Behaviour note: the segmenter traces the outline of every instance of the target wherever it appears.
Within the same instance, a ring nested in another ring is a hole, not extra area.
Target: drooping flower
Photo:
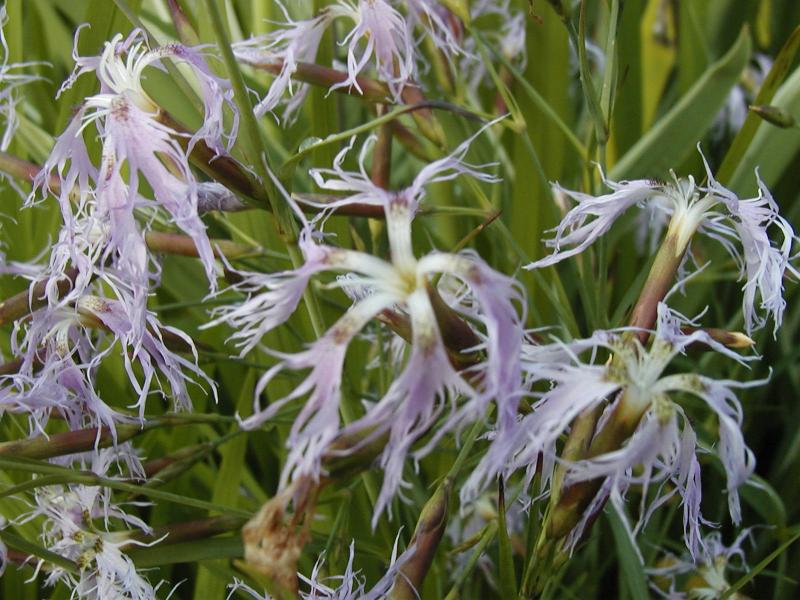
[[[457,254],[433,252],[417,260],[412,251],[411,224],[427,182],[449,179],[465,172],[486,180],[494,179],[462,161],[466,147],[459,147],[454,154],[425,168],[407,189],[391,193],[370,183],[364,174],[343,172],[339,155],[333,170],[315,170],[311,174],[323,188],[355,192],[351,196],[336,203],[363,202],[384,206],[390,250],[390,262],[361,252],[332,247],[315,241],[308,229],[300,243],[306,262],[298,269],[270,275],[244,274],[244,281],[236,287],[250,295],[241,305],[219,307],[212,325],[225,322],[237,329],[232,336],[246,351],[254,347],[265,333],[282,323],[294,312],[311,277],[326,270],[352,274],[329,285],[357,290],[355,303],[324,335],[297,354],[273,353],[280,361],[263,376],[258,385],[254,415],[244,421],[246,427],[256,427],[276,414],[288,401],[308,397],[291,430],[287,445],[291,449],[282,475],[282,484],[301,475],[320,476],[321,456],[337,436],[368,431],[371,438],[384,435],[389,439],[379,461],[384,470],[384,483],[375,509],[375,523],[401,482],[405,458],[414,443],[451,407],[451,416],[439,424],[437,436],[483,416],[491,399],[498,401],[501,424],[513,421],[519,396],[517,392],[524,311],[524,293],[516,281],[493,270],[473,252]],[[411,349],[404,368],[383,397],[361,418],[341,430],[338,417],[342,368],[348,345],[370,320],[386,311],[404,315],[410,327]],[[482,348],[487,357],[478,369],[480,383],[472,383],[452,365],[428,292],[431,276],[445,273],[463,282],[471,293],[484,340]],[[287,369],[310,369],[310,374],[293,392],[261,409],[257,396],[275,376]],[[418,457],[430,451],[430,443],[416,453]],[[456,399],[465,399],[456,410]]]
[[[115,423],[134,422],[133,418],[109,406],[96,391],[95,372],[105,358],[121,350],[127,374],[137,398],[133,406],[139,411],[139,420],[143,419],[147,399],[155,390],[171,400],[176,410],[192,408],[186,385],[202,379],[216,395],[215,383],[196,365],[197,357],[192,340],[177,329],[161,325],[152,313],[147,313],[145,326],[131,320],[120,301],[89,295],[79,299],[75,307],[47,307],[33,313],[29,323],[17,326],[17,335],[12,341],[12,351],[23,359],[18,372],[1,378],[3,395],[0,399],[0,410],[28,415],[32,434],[45,431],[44,427],[53,412],[68,422],[72,430],[93,426],[104,426],[115,432]],[[194,356],[194,362],[168,349],[165,339],[169,339]]]
[[[781,323],[785,302],[783,298],[783,277],[787,271],[796,278],[800,275],[791,263],[793,246],[797,237],[790,223],[779,214],[779,207],[756,172],[759,192],[757,197],[741,199],[714,179],[709,166],[703,156],[708,182],[706,186],[697,185],[693,177],[683,180],[674,175],[671,183],[643,180],[615,182],[603,178],[604,183],[613,192],[597,197],[556,187],[560,191],[577,202],[554,231],[555,235],[545,243],[556,250],[551,255],[530,264],[525,268],[538,268],[554,264],[582,252],[607,232],[618,218],[633,206],[648,207],[650,224],[660,230],[669,217],[668,235],[680,253],[686,249],[695,233],[699,232],[720,242],[739,264],[740,278],[744,280],[743,310],[747,334],[764,326],[769,316],[773,319],[776,333]],[[776,228],[781,236],[780,242],[773,242],[769,232]]]
[[[700,513],[700,468],[696,456],[698,450],[697,437],[681,406],[674,399],[675,394],[689,394],[703,401],[719,421],[719,442],[716,452],[726,472],[729,513],[737,525],[741,518],[738,491],[754,471],[755,457],[745,444],[741,430],[742,410],[734,390],[764,382],[743,383],[714,379],[698,374],[664,374],[667,366],[690,345],[700,343],[740,363],[749,360],[724,346],[699,329],[687,334],[680,331],[686,320],[662,303],[659,307],[659,322],[649,351],[634,336],[626,336],[623,331],[598,332],[586,340],[542,346],[527,351],[523,359],[523,368],[534,380],[551,382],[551,389],[543,393],[506,442],[508,460],[502,465],[479,464],[464,488],[468,490],[480,489],[487,476],[498,471],[508,475],[518,469],[526,470],[528,482],[539,470],[543,487],[549,485],[556,456],[556,442],[580,413],[611,400],[598,427],[600,436],[609,422],[626,423],[635,427],[632,436],[618,450],[602,453],[592,458],[567,464],[565,485],[599,479],[603,484],[571,533],[567,543],[574,544],[579,540],[586,524],[608,499],[620,508],[630,485],[642,486],[643,491],[638,523],[631,530],[632,536],[645,524],[654,510],[674,494],[680,495],[684,508],[685,541],[691,553],[696,556],[700,550],[700,525],[705,522]],[[607,364],[594,364],[595,353],[602,348],[614,354]],[[592,351],[592,360],[584,363],[578,356],[587,351]],[[654,500],[646,492],[655,489]]]
[[[85,57],[78,54],[76,32],[75,70],[61,88],[70,88],[80,75],[94,73],[100,84],[100,92],[86,99],[56,142],[52,152],[36,179],[29,202],[54,192],[59,199],[64,225],[51,260],[50,278],[53,283],[63,276],[67,263],[77,267],[80,275],[62,303],[72,302],[83,294],[90,280],[101,272],[129,294],[120,294],[120,299],[132,299],[129,313],[143,322],[145,301],[151,279],[157,271],[149,257],[136,215],[144,210],[164,210],[179,228],[193,239],[213,290],[217,284],[214,257],[205,228],[198,214],[198,185],[189,165],[188,152],[200,139],[220,154],[228,148],[236,134],[237,115],[228,83],[212,74],[199,51],[176,44],[149,49],[142,31],[134,30],[124,41],[119,34],[106,44],[100,56]],[[177,131],[161,120],[161,109],[142,88],[145,71],[148,67],[161,68],[164,57],[189,66],[201,92],[205,114],[201,128],[192,135]],[[95,127],[102,141],[102,157],[98,167],[89,158],[84,140],[85,128]],[[233,117],[232,127],[226,129],[223,119],[226,106]],[[140,178],[145,180],[152,191],[152,199],[141,192]],[[51,189],[52,179],[58,180],[58,189]],[[187,139],[187,148],[181,147],[180,138]],[[55,294],[49,294],[51,304],[56,302]]]

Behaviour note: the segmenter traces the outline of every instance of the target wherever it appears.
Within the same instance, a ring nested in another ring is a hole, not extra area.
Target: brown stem
[[[296,69],[291,75],[293,79],[313,85],[328,88],[349,80],[349,73],[311,63],[300,62],[296,64]],[[368,102],[377,103],[389,103],[391,99],[391,94],[387,84],[365,77],[357,76],[356,81],[362,93],[354,86],[338,87],[334,91],[358,97]],[[444,147],[446,143],[446,136],[443,129],[430,108],[421,108],[411,113],[421,133],[439,147]],[[404,87],[400,94],[402,101],[408,105],[424,103],[425,98],[419,87],[409,84]],[[276,75],[280,73],[283,67],[283,61],[261,61],[248,59],[242,61],[254,67]]]
[[[0,456],[12,456],[17,458],[44,459],[89,451],[93,449],[109,447],[115,443],[110,430],[106,427],[100,428],[89,428],[0,443]],[[136,436],[157,428],[209,422],[200,415],[189,418],[183,417],[179,419],[167,415],[157,418],[145,424],[117,424],[116,429],[116,443],[122,443]]]
[[[691,235],[680,231],[682,220],[679,215],[672,222],[652,264],[649,274],[630,316],[629,325],[640,330],[630,335],[641,344],[645,343],[657,319],[658,304],[664,299],[671,288],[676,274],[686,252]],[[585,455],[578,452],[571,459],[593,458],[620,448],[635,430],[645,409],[630,410],[625,403],[624,391],[616,407],[602,429],[592,437],[592,432],[602,411],[602,406],[586,411],[577,418],[569,435],[565,449],[573,446],[586,448]],[[547,526],[543,533],[551,540],[563,539],[579,521],[582,515],[602,485],[602,478],[574,484],[560,490],[559,495],[552,497]],[[589,438],[592,443],[585,444]]]
[[[602,485],[603,479],[578,482],[561,489],[558,503],[553,507],[548,524],[548,536],[553,539],[559,539],[567,536],[572,529],[577,525],[583,514]],[[619,448],[633,433],[643,412],[635,415],[625,414],[622,409],[624,402],[622,397],[605,425],[597,434],[588,446],[583,456],[575,456],[572,460],[580,458],[591,459]]]
[[[641,293],[631,313],[628,326],[643,329],[636,334],[640,342],[644,343],[647,339],[650,331],[656,322],[658,305],[665,297],[671,288],[686,250],[686,245],[678,246],[678,236],[673,234],[670,230],[661,244]]]
[[[431,566],[440,542],[444,534],[447,522],[449,498],[451,486],[450,481],[445,481],[435,492],[425,505],[418,520],[415,532],[410,543],[414,548],[412,555],[404,563],[396,576],[394,585],[389,597],[393,600],[416,600],[420,597],[420,593],[425,577]]]
[[[114,437],[109,427],[90,428],[31,438],[0,443],[0,455],[8,455],[16,458],[45,459],[89,451],[96,448],[105,448],[114,445]],[[149,429],[138,425],[121,424],[116,426],[116,443],[122,443],[127,441]]]
[[[246,523],[247,519],[242,517],[229,515],[222,515],[186,522],[174,523],[156,528],[149,534],[139,533],[131,538],[138,541],[151,542],[165,538],[157,544],[161,546],[190,541],[212,537],[220,534],[238,530]]]
[[[50,279],[37,282],[28,289],[0,302],[0,326],[10,323],[34,311],[47,305],[45,294]],[[78,270],[73,267],[67,269],[63,276],[57,278],[58,297],[63,297],[72,287],[78,275]]]
[[[199,256],[195,242],[191,237],[181,234],[156,231],[149,231],[145,233],[145,238],[148,248],[153,251],[176,255],[191,257]],[[221,239],[212,239],[210,242],[214,253],[217,258],[224,256],[229,259],[238,258],[260,252],[260,248]]]

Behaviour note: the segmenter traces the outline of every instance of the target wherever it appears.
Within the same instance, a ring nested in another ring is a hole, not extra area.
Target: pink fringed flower
[[[290,96],[284,118],[290,120],[301,104],[308,90],[308,85],[300,84],[295,89],[291,79],[300,62],[315,62],[321,38],[334,21],[341,20],[353,23],[341,43],[346,49],[347,79],[333,85],[330,89],[349,88],[362,92],[357,78],[373,63],[376,76],[387,85],[394,101],[398,101],[402,90],[416,75],[416,46],[412,34],[413,25],[386,0],[340,0],[326,7],[320,14],[305,20],[293,20],[284,6],[280,5],[286,20],[277,29],[265,35],[239,42],[233,46],[237,58],[245,63],[258,65],[266,63],[281,64],[281,69],[266,95],[256,107],[256,114],[260,115],[275,110],[287,92]]]
[[[125,40],[119,35],[106,44],[100,57],[82,57],[74,50],[75,70],[62,87],[62,91],[71,86],[79,76],[93,72],[100,84],[100,92],[86,99],[56,143],[37,179],[30,201],[54,191],[60,203],[64,226],[51,258],[49,301],[57,302],[54,285],[69,263],[78,268],[78,280],[62,303],[70,302],[80,297],[93,276],[101,274],[113,282],[132,317],[145,321],[144,306],[153,269],[136,216],[144,211],[165,210],[179,228],[193,238],[213,290],[217,284],[214,257],[204,226],[198,214],[198,185],[189,165],[188,154],[177,141],[181,137],[189,137],[189,148],[201,139],[218,152],[224,152],[236,134],[236,113],[228,83],[212,74],[199,51],[175,44],[149,50],[142,32],[136,29]],[[160,108],[143,89],[142,80],[147,67],[161,68],[160,61],[166,57],[189,66],[199,85],[205,112],[202,128],[192,135],[177,132],[160,121]],[[97,167],[90,159],[84,141],[84,129],[94,125],[102,141],[102,159]],[[227,131],[223,124],[223,113],[226,106],[234,116],[233,126]],[[152,191],[152,199],[140,192],[140,178],[145,180]],[[52,177],[58,180],[58,190],[50,189]]]
[[[519,469],[526,470],[528,483],[538,471],[544,488],[549,484],[556,459],[556,442],[580,413],[599,406],[607,399],[613,399],[599,425],[601,431],[608,419],[621,419],[638,424],[631,438],[618,450],[575,463],[568,463],[564,484],[601,479],[603,484],[570,536],[568,544],[577,543],[586,525],[608,499],[620,510],[627,490],[635,484],[643,489],[638,523],[629,531],[633,536],[646,522],[654,510],[675,494],[680,494],[684,509],[685,541],[693,555],[699,553],[701,516],[700,511],[701,487],[697,437],[682,407],[672,399],[676,393],[689,394],[703,401],[719,421],[719,442],[716,451],[727,475],[727,491],[730,515],[737,525],[741,518],[738,490],[754,472],[755,458],[745,444],[741,430],[742,410],[734,390],[761,384],[712,379],[698,374],[665,375],[666,367],[691,344],[700,343],[739,362],[749,360],[717,342],[700,329],[688,334],[681,333],[681,325],[690,324],[662,303],[659,308],[659,321],[652,346],[648,351],[634,338],[626,339],[623,332],[597,332],[590,339],[525,348],[522,367],[532,380],[550,382],[552,388],[544,393],[510,435],[500,442],[507,452],[505,462],[493,462],[489,453],[477,467],[462,491],[462,496],[483,488],[489,478],[498,473],[509,475]],[[615,358],[606,365],[580,361],[580,354],[600,349],[612,352]],[[647,492],[656,488],[654,500]]]
[[[372,438],[386,434],[388,441],[379,461],[384,470],[384,481],[373,518],[375,523],[401,483],[403,463],[413,444],[437,422],[437,437],[461,426],[464,422],[484,417],[489,400],[498,401],[501,425],[513,422],[519,397],[520,357],[525,300],[517,281],[496,272],[474,253],[453,254],[433,252],[417,260],[412,251],[411,223],[427,182],[449,179],[466,172],[488,181],[494,178],[463,162],[464,144],[454,154],[425,168],[408,188],[392,193],[372,185],[364,174],[341,171],[341,154],[333,170],[317,170],[311,173],[324,188],[355,192],[353,196],[336,203],[365,202],[384,206],[390,249],[390,262],[361,252],[336,248],[314,241],[308,230],[300,243],[306,262],[297,269],[277,274],[244,274],[244,281],[236,286],[249,295],[241,305],[220,307],[211,325],[225,322],[237,329],[233,335],[245,352],[255,346],[264,334],[282,323],[293,313],[311,277],[326,270],[351,273],[329,285],[346,286],[357,302],[321,337],[297,355],[272,352],[280,361],[259,380],[256,397],[276,375],[287,369],[310,369],[310,374],[293,392],[262,409],[257,402],[254,415],[243,422],[248,427],[256,427],[276,414],[289,401],[308,396],[305,405],[295,421],[286,445],[291,449],[283,474],[283,483],[304,473],[319,477],[321,456],[338,435],[365,432]],[[383,397],[359,419],[341,430],[338,417],[342,367],[349,342],[376,316],[389,309],[407,315],[411,331],[411,345],[405,366]],[[427,290],[431,276],[444,273],[466,284],[476,310],[469,315],[480,322],[486,361],[479,366],[481,384],[475,386],[452,366]],[[415,453],[420,457],[431,450],[431,443]],[[449,405],[450,418],[439,420]]]
[[[19,334],[12,344],[12,351],[23,358],[18,372],[2,378],[3,386],[0,390],[0,410],[28,415],[31,433],[44,433],[47,421],[54,412],[67,421],[72,430],[93,426],[102,426],[114,431],[116,423],[133,422],[137,420],[111,407],[96,393],[95,376],[98,367],[107,356],[121,351],[128,377],[136,394],[136,400],[132,406],[138,409],[139,421],[143,419],[147,399],[155,390],[171,400],[175,410],[192,408],[186,385],[202,379],[216,395],[215,383],[196,365],[197,356],[191,339],[177,329],[161,325],[152,313],[147,313],[145,326],[131,320],[119,301],[88,295],[78,300],[76,307],[48,307],[35,312],[27,325],[18,327]],[[193,361],[183,357],[169,349],[164,341],[167,335],[193,355]]]

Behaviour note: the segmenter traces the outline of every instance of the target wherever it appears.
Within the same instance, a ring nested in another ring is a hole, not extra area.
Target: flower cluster
[[[53,193],[58,197],[64,224],[50,257],[47,294],[50,305],[59,304],[56,287],[71,264],[78,272],[71,290],[60,302],[73,302],[84,294],[91,280],[97,276],[112,287],[141,334],[145,321],[146,296],[159,269],[149,254],[136,214],[153,219],[155,209],[165,211],[176,225],[193,240],[213,290],[217,285],[213,251],[198,211],[199,184],[188,162],[193,145],[201,143],[222,154],[235,138],[238,119],[229,84],[212,73],[200,51],[176,44],[150,49],[142,31],[134,30],[125,40],[120,34],[106,44],[99,57],[84,57],[77,54],[78,31],[74,54],[76,69],[60,89],[65,91],[83,74],[94,74],[100,85],[100,92],[85,99],[64,131],[57,139],[53,151],[35,180],[29,203]],[[203,125],[191,135],[176,128],[143,88],[144,71],[149,67],[159,68],[166,58],[186,64],[196,78],[204,105]],[[94,125],[103,142],[100,164],[91,161],[84,137],[86,129]],[[152,199],[139,192],[140,177],[151,187]],[[224,123],[226,105],[234,116],[229,130]]]
[[[329,90],[346,89],[362,94],[363,76],[370,64],[374,64],[374,74],[378,81],[387,87],[387,101],[400,102],[406,90],[418,86],[418,71],[431,67],[420,51],[421,43],[415,32],[420,31],[451,65],[471,73],[470,82],[481,82],[482,61],[471,47],[472,39],[464,40],[461,21],[449,6],[435,0],[337,0],[309,19],[294,20],[285,6],[279,3],[286,21],[268,34],[241,41],[233,46],[238,59],[247,64],[277,73],[267,93],[254,109],[259,116],[276,109],[289,92],[283,119],[291,121],[302,104],[309,88],[308,83],[293,84],[300,68],[315,64],[320,45],[325,33],[335,22],[344,21],[348,24],[347,32],[340,44],[346,48],[345,73],[330,83]],[[500,36],[506,57],[524,56],[524,22],[522,13],[517,13],[506,24],[506,31]],[[505,17],[513,13],[507,2],[479,2],[470,10],[474,18],[490,15]]]
[[[681,537],[687,553],[648,570],[654,591],[669,598],[722,594],[728,587],[724,570],[741,552],[749,528],[727,548],[708,504],[719,497],[733,527],[748,522],[746,485],[754,485],[756,455],[746,428],[744,391],[769,381],[740,374],[760,363],[751,336],[772,322],[774,338],[788,317],[785,282],[798,278],[795,230],[756,169],[756,194],[739,197],[701,154],[705,176],[611,181],[601,169],[591,193],[552,184],[562,218],[543,242],[553,253],[532,262],[514,236],[505,195],[524,196],[544,169],[538,156],[538,110],[564,133],[562,117],[528,80],[530,37],[563,25],[565,67],[570,50],[582,81],[572,101],[595,92],[592,76],[602,74],[601,98],[587,98],[592,141],[569,140],[585,160],[561,179],[592,184],[591,158],[606,159],[601,123],[624,151],[611,122],[618,85],[616,39],[597,45],[583,31],[595,21],[631,28],[615,13],[572,24],[572,1],[548,2],[552,24],[515,10],[511,0],[334,0],[306,5],[274,3],[282,20],[220,49],[202,44],[179,0],[164,4],[183,43],[153,44],[152,21],[162,35],[159,9],[128,35],[114,34],[94,56],[79,53],[82,25],[74,32],[73,70],[55,94],[97,84],[76,106],[61,132],[48,138],[53,147],[34,164],[8,153],[21,116],[44,124],[33,103],[18,119],[19,86],[35,79],[26,63],[13,64],[0,30],[0,169],[22,195],[28,214],[51,207],[55,225],[49,248],[29,263],[0,258],[0,284],[23,285],[0,304],[0,324],[10,331],[0,364],[0,416],[4,432],[20,437],[0,444],[0,469],[29,474],[0,492],[0,576],[14,563],[71,598],[146,600],[173,595],[141,567],[160,554],[146,549],[175,534],[177,561],[222,533],[201,555],[211,559],[220,547],[242,559],[228,596],[351,600],[427,596],[426,572],[439,560],[455,563],[452,597],[477,565],[490,572],[485,585],[511,597],[533,597],[552,585],[554,573],[575,554],[604,510],[612,511],[614,533],[645,563],[644,542],[656,512],[670,504],[682,517],[662,523]],[[633,212],[639,249],[654,255],[641,277],[629,277],[608,253],[614,243],[591,248]],[[742,282],[741,314],[720,328],[724,302],[688,318],[710,300],[697,292],[707,259],[718,277]],[[339,104],[308,128],[304,113],[320,108],[305,99],[314,85]],[[150,505],[153,498],[204,513],[195,522],[163,522],[178,513]],[[357,515],[377,541],[367,550],[345,529]],[[199,464],[198,476],[167,491],[153,489]],[[522,83],[537,112],[523,111],[513,98],[515,84]],[[216,3],[207,2],[218,40],[227,38]],[[569,278],[547,267],[581,256]],[[510,134],[522,136],[523,158],[509,159]],[[524,204],[540,225],[551,207]],[[716,464],[724,482],[715,491],[707,464]],[[210,501],[188,496],[187,489],[208,486]],[[365,566],[383,549],[380,577]],[[326,537],[316,563],[303,553]],[[571,293],[579,291],[584,311],[572,313]],[[169,92],[188,102],[172,115]],[[433,218],[447,218],[452,230],[438,232]],[[454,547],[443,559],[436,551],[444,538]],[[269,118],[283,106],[283,130]],[[521,555],[525,575],[512,582]],[[592,287],[597,269],[609,282]],[[587,47],[600,68],[586,64]],[[375,470],[358,482],[351,474]]]

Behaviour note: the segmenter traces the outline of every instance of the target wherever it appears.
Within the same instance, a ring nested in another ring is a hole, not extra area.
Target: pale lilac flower
[[[783,296],[783,278],[786,271],[800,279],[800,274],[790,262],[792,258],[792,248],[797,237],[790,223],[780,215],[778,205],[756,171],[759,193],[755,198],[741,199],[716,181],[705,162],[709,184],[709,190],[721,199],[730,215],[725,223],[715,222],[707,224],[709,235],[718,239],[739,264],[740,279],[745,279],[743,301],[746,332],[766,326],[767,317],[759,314],[756,309],[756,295],[760,301],[760,308],[773,319],[775,333],[781,324],[786,302]],[[773,227],[779,229],[782,239],[780,245],[775,245],[767,233]],[[737,242],[741,244],[740,252]]]
[[[525,301],[523,291],[515,280],[495,272],[474,253],[453,254],[433,252],[418,260],[412,252],[411,223],[427,182],[453,178],[462,171],[491,179],[460,160],[465,150],[460,149],[453,155],[425,168],[410,187],[398,192],[388,192],[366,182],[365,176],[341,171],[339,158],[333,170],[314,170],[314,176],[324,187],[356,192],[348,200],[384,206],[391,258],[389,262],[364,253],[318,244],[308,231],[299,242],[306,261],[300,268],[276,274],[247,274],[239,289],[250,295],[241,305],[219,307],[210,326],[225,322],[237,329],[232,337],[247,351],[255,346],[263,335],[285,321],[295,310],[311,277],[326,270],[352,274],[329,285],[348,287],[357,301],[322,337],[297,354],[273,353],[280,361],[264,375],[257,386],[255,414],[244,421],[245,427],[256,427],[272,417],[290,401],[309,396],[294,424],[286,445],[291,449],[282,476],[282,486],[291,478],[307,474],[319,478],[321,456],[337,435],[368,431],[371,437],[387,435],[389,439],[380,459],[385,479],[375,510],[375,523],[401,482],[403,465],[412,445],[449,409],[450,415],[437,429],[438,436],[485,415],[487,404],[494,399],[499,404],[499,422],[503,428],[513,421],[519,396],[517,392]],[[359,419],[340,430],[338,412],[343,361],[350,341],[376,316],[388,309],[405,313],[411,326],[411,349],[402,373],[394,380],[385,395]],[[487,359],[478,369],[480,385],[471,384],[451,365],[426,288],[430,277],[443,272],[462,281],[471,292],[484,339],[483,345]],[[257,400],[266,385],[285,369],[311,369],[307,379],[285,398],[275,399],[263,410]],[[417,458],[431,451],[431,443],[416,452]]]
[[[783,277],[787,271],[796,278],[800,275],[791,264],[793,246],[797,238],[791,224],[779,214],[779,208],[756,171],[759,190],[758,197],[741,199],[715,180],[708,164],[703,157],[709,184],[698,186],[692,177],[682,181],[673,176],[673,183],[642,180],[615,182],[603,178],[604,183],[613,192],[597,197],[556,187],[577,202],[554,231],[555,235],[545,243],[556,250],[553,254],[528,265],[529,269],[551,265],[582,252],[607,232],[618,218],[633,206],[647,207],[649,222],[656,231],[660,231],[669,217],[667,236],[672,236],[676,248],[685,249],[696,231],[720,242],[739,264],[740,276],[744,281],[743,309],[746,333],[765,326],[768,317],[772,317],[776,332],[781,323],[785,304],[783,296]],[[781,239],[776,244],[768,234],[773,228],[779,231]]]
[[[49,181],[54,176],[59,179],[59,199],[64,225],[51,261],[51,304],[55,302],[53,287],[68,263],[79,268],[79,277],[71,292],[62,302],[70,302],[81,296],[92,277],[102,272],[133,299],[129,307],[130,315],[144,321],[144,308],[150,280],[159,270],[152,266],[136,216],[143,209],[164,209],[179,228],[194,240],[213,290],[217,284],[214,257],[205,228],[198,214],[198,185],[189,165],[188,152],[177,142],[180,137],[188,138],[189,148],[201,139],[221,154],[232,142],[236,133],[237,115],[228,83],[212,74],[199,51],[175,44],[149,50],[141,31],[135,29],[125,41],[119,34],[106,44],[100,56],[82,57],[74,50],[75,70],[62,87],[62,91],[71,86],[80,75],[93,73],[100,83],[100,92],[86,99],[56,142],[53,151],[35,180],[30,202],[51,192]],[[166,57],[189,66],[198,83],[205,112],[203,126],[192,135],[177,132],[159,120],[160,108],[143,89],[142,80],[147,67],[162,68],[160,61]],[[96,167],[89,158],[84,141],[84,129],[95,126],[103,144],[100,164]],[[140,194],[139,178],[144,178],[153,192],[152,200]],[[226,106],[233,115],[233,125],[227,130],[222,122]]]
[[[296,72],[298,63],[305,62],[311,63],[315,62],[321,39],[335,15],[327,9],[312,19],[298,21],[292,20],[283,3],[277,2],[283,12],[286,22],[267,34],[238,42],[232,45],[236,58],[246,64],[281,63],[281,71],[272,82],[266,96],[259,101],[254,110],[257,116],[274,111],[288,91],[290,97],[283,117],[289,121],[303,103],[309,89],[308,83],[293,85],[292,76]]]
[[[416,75],[415,46],[410,27],[405,18],[386,0],[338,0],[311,19],[293,20],[284,6],[279,4],[287,21],[270,33],[234,44],[234,50],[238,59],[247,64],[281,63],[281,69],[266,95],[256,106],[256,114],[260,115],[275,110],[288,90],[290,97],[284,117],[289,121],[302,103],[309,87],[304,84],[297,85],[296,93],[291,80],[299,62],[315,62],[321,38],[335,20],[347,20],[353,23],[341,43],[347,50],[346,66],[347,78],[329,89],[352,88],[363,93],[357,79],[373,62],[376,76],[387,85],[394,101],[398,101],[402,90]]]
[[[114,349],[117,342],[121,348],[127,374],[132,385],[140,397],[134,406],[139,410],[140,419],[144,419],[144,411],[147,398],[155,388],[164,399],[171,398],[174,410],[190,410],[192,405],[187,389],[187,383],[199,384],[193,377],[205,382],[216,400],[216,386],[213,380],[197,366],[197,351],[191,338],[179,329],[161,324],[153,313],[147,313],[145,330],[141,332],[136,331],[137,323],[132,322],[119,302],[96,296],[87,296],[78,301],[78,309],[82,316],[95,319],[113,335],[113,342],[92,360],[95,364]],[[189,360],[170,350],[165,342],[166,335],[183,345],[194,359]],[[144,379],[140,382],[133,366],[135,362],[141,370]],[[161,380],[162,376],[169,385],[165,387]]]
[[[373,135],[365,141],[359,154],[358,172],[345,171],[342,166],[348,154],[352,149],[356,141],[355,136],[335,157],[332,168],[315,168],[308,171],[316,185],[322,189],[348,193],[340,199],[323,203],[315,203],[309,200],[303,200],[306,204],[324,209],[326,213],[341,207],[353,204],[367,204],[375,206],[384,206],[395,198],[401,198],[414,212],[425,197],[425,188],[428,184],[452,180],[463,174],[469,175],[481,181],[492,183],[499,181],[497,177],[484,171],[496,163],[476,165],[466,162],[465,158],[472,142],[480,135],[505,117],[501,117],[485,124],[474,134],[464,141],[450,154],[423,167],[408,187],[398,192],[384,189],[372,182],[366,168],[366,160],[370,155],[376,139]]]
[[[116,423],[129,421],[128,417],[106,405],[96,393],[93,378],[94,369],[88,366],[95,355],[91,341],[81,330],[80,318],[75,310],[67,307],[44,308],[33,313],[28,324],[17,324],[11,345],[12,352],[22,357],[23,361],[18,372],[2,378],[3,396],[0,407],[4,411],[27,415],[31,435],[44,434],[47,422],[54,412],[66,421],[72,430],[88,427],[108,427],[113,433]]]
[[[581,253],[607,232],[618,218],[630,208],[656,197],[672,192],[673,188],[666,188],[663,192],[660,185],[649,180],[639,180],[614,182],[603,177],[603,182],[612,192],[598,197],[584,193],[565,189],[558,184],[553,185],[555,192],[571,199],[578,203],[567,214],[554,230],[554,237],[545,241],[547,246],[555,249],[553,254],[530,264],[526,268],[538,268],[551,265]],[[688,185],[693,194],[694,188],[694,181],[690,177]],[[683,193],[681,189],[675,189],[676,199]]]
[[[120,302],[97,296],[85,296],[77,301],[77,307],[45,308],[34,313],[29,323],[17,325],[16,335],[12,340],[12,352],[23,358],[19,371],[0,380],[5,385],[0,400],[0,410],[24,414],[29,418],[31,433],[42,433],[51,414],[55,412],[65,419],[72,429],[94,426],[104,426],[114,432],[116,423],[133,422],[133,418],[108,406],[97,393],[94,378],[97,368],[106,357],[121,351],[128,377],[137,396],[132,408],[138,408],[139,420],[143,419],[147,399],[155,391],[172,401],[175,410],[192,408],[186,384],[203,380],[216,396],[215,383],[196,365],[197,355],[191,339],[179,330],[160,324],[153,314],[147,312],[145,326],[139,330],[139,323],[130,319]],[[164,339],[168,335],[183,345],[193,356],[193,362],[168,349]]]
[[[361,92],[356,78],[372,60],[375,64],[375,70],[381,80],[387,84],[395,99],[398,99],[403,88],[415,76],[415,47],[408,24],[402,15],[385,0],[358,0],[356,4],[353,0],[341,0],[329,8],[334,15],[348,17],[355,23],[341,43],[347,45],[347,63],[348,79],[331,87],[332,90],[342,87],[354,87]]]
[[[674,494],[679,494],[683,501],[686,544],[694,556],[699,552],[699,526],[705,522],[700,514],[700,475],[697,438],[682,408],[671,397],[676,392],[690,394],[703,401],[716,415],[719,425],[719,442],[716,451],[726,472],[729,513],[737,525],[741,518],[738,490],[754,472],[755,458],[744,442],[741,430],[742,410],[734,389],[762,384],[719,380],[696,374],[663,374],[668,365],[691,344],[700,343],[740,363],[750,360],[725,347],[701,330],[683,335],[680,327],[688,322],[663,303],[659,306],[659,320],[652,347],[647,351],[635,337],[626,339],[623,331],[597,332],[590,339],[567,343],[557,343],[529,350],[523,356],[523,368],[535,381],[551,381],[552,389],[546,391],[503,443],[508,452],[506,464],[479,464],[465,486],[465,490],[480,490],[489,476],[499,471],[509,475],[519,469],[526,469],[526,481],[530,482],[539,468],[543,487],[549,484],[556,458],[556,442],[581,412],[598,406],[608,399],[612,400],[598,426],[600,430],[609,419],[633,419],[638,425],[633,435],[620,449],[591,459],[568,464],[565,484],[603,478],[603,485],[568,540],[571,545],[579,540],[586,524],[608,499],[620,509],[630,485],[642,486],[643,490],[638,522],[630,531],[633,536],[640,530],[654,510]],[[614,354],[614,360],[604,365],[594,364],[594,351],[604,349]],[[590,349],[593,353],[589,362],[583,362],[579,356]],[[666,492],[663,483],[670,481],[674,487]],[[654,500],[647,493],[651,488],[656,490]]]

